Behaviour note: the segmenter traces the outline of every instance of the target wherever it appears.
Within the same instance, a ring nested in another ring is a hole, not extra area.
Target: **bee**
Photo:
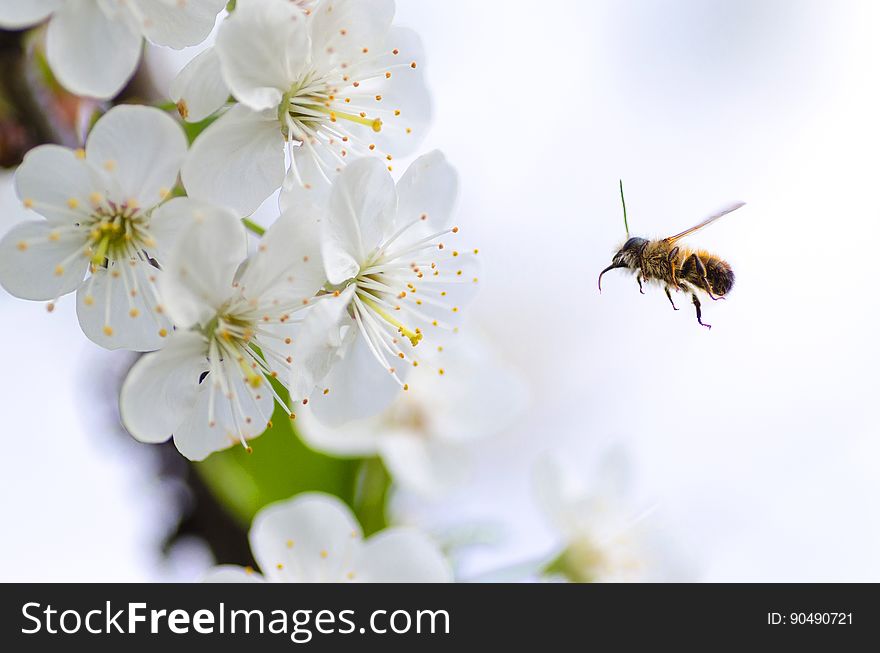
[[[627,240],[613,257],[611,264],[600,273],[598,283],[600,293],[602,276],[608,271],[619,268],[626,268],[635,272],[640,292],[645,295],[643,283],[654,282],[661,284],[670,303],[674,310],[679,310],[672,298],[671,291],[681,291],[690,294],[698,323],[708,329],[712,326],[702,321],[701,303],[697,293],[703,292],[712,300],[724,299],[733,288],[735,276],[730,264],[716,255],[701,249],[691,249],[677,243],[682,239],[702,229],[728,214],[744,206],[744,202],[737,202],[708,217],[698,224],[673,236],[658,240],[651,240],[639,237],[629,237],[622,183],[620,189],[627,235]]]

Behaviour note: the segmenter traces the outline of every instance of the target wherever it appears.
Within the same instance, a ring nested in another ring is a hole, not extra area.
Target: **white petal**
[[[151,351],[163,347],[173,329],[172,324],[165,315],[157,312],[157,300],[155,286],[150,277],[156,278],[162,273],[148,263],[138,260],[133,267],[127,261],[110,263],[109,268],[98,268],[87,281],[80,286],[77,295],[77,314],[81,328],[87,337],[97,344],[110,350],[121,349],[136,351]]]
[[[254,112],[241,105],[236,105],[204,131],[195,141],[183,165],[182,179],[190,196],[228,206],[241,215],[250,214],[283,183],[285,171],[284,141],[274,112]]]
[[[362,335],[359,333],[352,344],[342,352],[342,356],[319,384],[319,389],[329,389],[328,394],[318,393],[309,404],[316,418],[328,426],[337,427],[351,421],[375,415],[385,410],[398,395],[403,391],[394,377],[375,357]],[[397,370],[397,376],[404,379],[409,370],[409,366],[402,362],[403,369]]]
[[[63,0],[0,0],[0,27],[7,29],[18,29],[32,26],[42,21],[46,18],[62,4]]]
[[[320,71],[332,70],[346,63],[346,67],[357,65],[364,57],[375,57],[375,50],[383,45],[395,13],[395,0],[372,0],[368,2],[361,0],[324,0],[312,13],[310,20],[310,31],[312,39],[312,58]],[[364,54],[364,47],[369,51]]]
[[[298,411],[296,425],[298,434],[312,449],[342,457],[368,457],[377,455],[380,441],[384,435],[384,423],[381,417],[352,421],[338,427],[328,427],[315,417],[307,407]]]
[[[229,97],[230,92],[223,77],[219,59],[216,49],[211,47],[196,56],[184,67],[170,85],[170,97],[177,103],[179,112],[184,119],[191,122],[201,121],[224,106]]]
[[[266,582],[263,576],[251,570],[235,565],[220,565],[208,571],[202,581],[205,583],[259,583]]]
[[[293,146],[292,151],[292,159],[291,166],[284,183],[280,200],[282,209],[291,206],[299,201],[307,201],[317,203],[325,202],[331,191],[331,186],[338,176],[341,168],[335,153],[329,146]]]
[[[303,323],[295,343],[294,354],[294,361],[288,385],[292,402],[296,402],[309,397],[318,384],[322,382],[338,362],[344,359],[348,350],[356,340],[355,328],[347,310],[355,288],[351,287],[337,297],[329,297],[318,300],[310,310]]]
[[[409,167],[397,184],[398,200],[398,219],[402,225],[426,216],[424,231],[436,232],[448,226],[455,206],[458,193],[458,174],[438,149],[416,159]]]
[[[421,582],[434,583],[451,582],[453,578],[449,565],[435,544],[419,531],[402,528],[392,528],[381,532],[367,540],[364,545],[357,563],[359,580],[363,582]]]
[[[174,443],[181,454],[191,460],[197,461],[205,459],[212,453],[241,444],[242,439],[248,440],[261,435],[266,429],[274,408],[274,399],[264,384],[258,388],[253,388],[242,379],[239,370],[233,368],[238,364],[229,361],[225,372],[232,397],[227,397],[216,379],[212,379],[210,373],[200,384],[198,396],[188,419],[175,430]],[[211,410],[211,397],[214,393],[213,414]]]
[[[285,211],[272,225],[260,240],[258,250],[251,258],[240,280],[240,284],[246,296],[268,302],[277,299],[285,302],[298,304],[313,297],[325,284],[326,278],[321,260],[319,241],[321,222],[324,217],[324,210],[320,207],[302,203]]]
[[[97,175],[86,162],[78,158],[71,149],[55,145],[43,145],[30,150],[25,156],[15,175],[16,192],[21,200],[27,204],[32,203],[34,210],[56,224],[72,224],[78,222],[89,213],[84,208],[89,206],[89,196],[95,188]],[[78,209],[70,209],[70,200],[75,200]]]
[[[249,535],[252,553],[264,574],[270,579],[292,582],[332,582],[343,580],[351,568],[352,553],[361,546],[361,530],[350,509],[336,497],[319,493],[308,493],[264,507],[255,517]]]
[[[175,332],[164,349],[141,357],[131,369],[123,384],[120,395],[120,413],[123,424],[132,435],[141,442],[154,443],[165,442],[192,411],[198,391],[200,375],[207,370],[206,352],[207,344],[202,335],[185,332]]]
[[[183,229],[197,219],[202,219],[217,208],[211,204],[187,197],[174,197],[154,209],[150,215],[148,231],[155,244],[153,251],[160,265],[164,265],[171,250]]]
[[[397,206],[397,198],[393,180],[383,164],[375,158],[363,158],[346,167],[334,183],[330,197],[330,210],[324,232],[325,242],[322,248],[328,279],[332,284],[339,284],[353,276],[352,269],[365,262],[367,256],[393,232]]]
[[[60,83],[75,94],[103,99],[113,97],[122,89],[135,71],[142,47],[142,39],[123,18],[110,19],[94,0],[66,0],[50,20],[47,35],[47,57],[51,68]]]
[[[380,454],[393,478],[404,487],[423,496],[435,498],[465,481],[469,472],[469,462],[464,449],[435,439],[427,439],[425,433],[388,430],[380,440]]]
[[[461,443],[497,434],[510,427],[517,421],[527,406],[528,393],[522,376],[501,360],[481,342],[473,337],[459,336],[453,345],[445,348],[432,359],[433,364],[442,367],[445,373],[441,376],[426,369],[423,374],[414,374],[410,381],[412,397],[417,397],[430,407],[432,433],[443,440]]]
[[[414,153],[423,140],[432,120],[432,102],[424,78],[424,56],[421,41],[414,31],[406,28],[394,27],[389,34],[386,53],[399,48],[399,55],[388,55],[381,61],[375,63],[376,69],[403,62],[417,62],[417,68],[406,66],[396,69],[389,80],[381,76],[368,83],[362,84],[360,91],[382,96],[381,106],[387,111],[382,115],[383,125],[381,132],[372,138],[378,149],[391,154],[397,159]]]
[[[165,310],[177,326],[186,327],[204,323],[213,317],[216,312],[233,293],[233,282],[236,272],[247,254],[247,235],[243,226],[237,218],[227,210],[190,200],[180,206],[186,209],[179,218],[190,221],[177,236],[164,264],[164,273],[159,280],[159,287]]]
[[[28,221],[16,224],[0,241],[0,284],[11,294],[19,298],[42,301],[55,299],[76,289],[82,282],[90,261],[85,253],[85,241],[89,234],[67,236],[54,240],[55,229],[47,221],[33,222]]]
[[[216,46],[226,81],[236,99],[253,110],[277,109],[284,95],[301,76],[308,62],[310,46],[305,14],[292,3],[273,0],[247,0],[237,4],[235,11],[219,30]]]
[[[119,190],[123,195],[120,200],[125,201],[133,199],[144,209],[154,206],[164,199],[175,185],[179,170],[187,150],[186,138],[180,126],[166,113],[154,108],[134,105],[122,105],[112,109],[97,122],[90,133],[86,145],[86,160],[97,168],[103,168],[114,179]]]
[[[144,35],[152,41],[158,44],[178,49],[199,44],[207,38],[214,26],[217,15],[226,5],[227,0],[186,0],[182,2],[178,0],[171,2],[167,0],[131,0],[137,5],[142,21],[141,27]]]

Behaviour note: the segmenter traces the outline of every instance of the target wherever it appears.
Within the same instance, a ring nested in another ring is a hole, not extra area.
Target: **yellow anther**
[[[168,333],[167,329],[163,328],[161,328],[158,333],[161,338],[163,338],[167,337]]]
[[[55,268],[54,272],[55,276],[62,276],[64,273],[64,269],[62,265],[57,265]]]
[[[111,326],[107,325],[103,326],[103,331],[104,335],[109,337],[113,335],[113,330]]]
[[[29,209],[33,208],[34,204],[33,200],[29,198],[24,198],[23,203],[24,207]]]
[[[138,309],[136,308],[132,308],[129,312],[129,316],[132,318],[136,318],[138,317],[140,313]]]
[[[26,251],[28,248],[28,243],[24,241],[19,241],[16,246],[19,251]]]
[[[76,198],[71,197],[67,200],[67,204],[69,208],[74,209],[78,208],[79,204],[79,200]]]
[[[81,160],[85,159],[86,155],[85,149],[79,148],[74,151],[74,153],[76,158],[80,160]]]

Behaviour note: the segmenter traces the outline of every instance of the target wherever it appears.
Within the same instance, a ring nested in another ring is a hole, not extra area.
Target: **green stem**
[[[242,222],[247,229],[259,236],[263,236],[267,230],[248,218],[242,218]]]

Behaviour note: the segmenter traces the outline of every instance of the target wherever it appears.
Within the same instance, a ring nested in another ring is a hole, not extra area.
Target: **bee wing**
[[[682,232],[663,240],[671,244],[705,227],[726,215],[744,206],[746,202],[735,202],[710,216],[698,224]]]

